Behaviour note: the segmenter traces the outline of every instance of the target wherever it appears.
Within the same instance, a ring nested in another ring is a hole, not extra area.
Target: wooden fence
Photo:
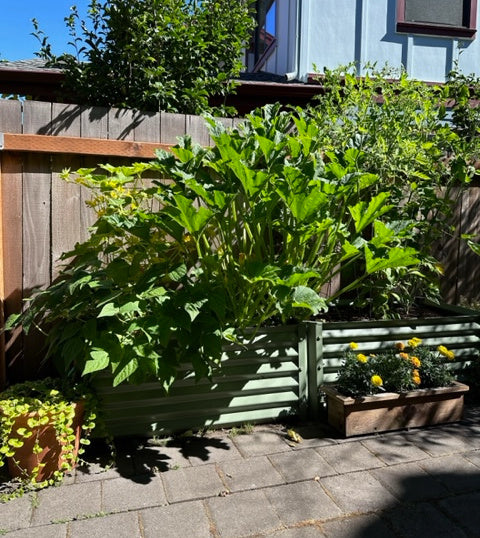
[[[45,102],[0,100],[0,298],[3,304],[0,315],[6,316],[21,309],[23,300],[33,288],[48,285],[57,273],[60,253],[72,248],[76,242],[86,238],[88,226],[92,224],[93,215],[85,204],[86,193],[81,186],[64,182],[60,177],[62,170],[68,168],[92,167],[102,162],[118,163],[152,158],[156,147],[167,148],[176,143],[178,136],[189,134],[195,142],[208,146],[211,142],[204,120],[197,116],[162,113],[147,114],[129,110],[86,107]],[[480,268],[476,258],[460,240],[460,233],[480,233],[480,187],[474,184],[463,196],[455,214],[456,236],[446,242],[437,252],[445,267],[444,298],[451,302],[458,302],[461,296],[471,299],[480,299],[479,276]],[[0,343],[0,386],[5,383],[7,369],[10,382],[30,377],[39,362],[38,345],[34,337],[23,343],[21,335],[15,334]],[[224,120],[226,124],[233,124],[234,120]]]
[[[57,273],[59,255],[86,237],[88,228],[93,222],[93,214],[85,204],[86,193],[83,187],[63,181],[59,176],[65,168],[76,169],[108,162],[116,164],[154,158],[154,148],[167,148],[176,143],[178,136],[189,134],[195,142],[206,145],[212,142],[202,117],[164,113],[146,114],[130,110],[96,108],[45,102],[0,100],[0,290],[3,307],[1,314],[5,317],[21,309],[23,300],[33,288],[48,285]],[[39,362],[35,337],[23,343],[20,335],[14,335],[7,341],[2,341],[0,365],[0,386],[5,382],[6,370],[11,381],[28,377]],[[234,120],[223,120],[231,125]]]

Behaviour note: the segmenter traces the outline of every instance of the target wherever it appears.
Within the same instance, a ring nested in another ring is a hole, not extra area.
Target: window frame
[[[469,26],[447,26],[435,23],[415,22],[405,20],[406,0],[397,0],[396,25],[396,32],[403,33],[439,36],[457,38],[474,39],[477,31],[476,25],[477,17],[477,0],[469,0],[470,6],[467,14]]]

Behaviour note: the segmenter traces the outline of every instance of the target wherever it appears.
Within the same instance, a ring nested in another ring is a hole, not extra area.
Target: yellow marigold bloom
[[[445,346],[441,345],[440,344],[437,348],[438,352],[442,355],[446,357],[448,357],[449,351]]]
[[[357,354],[357,359],[359,362],[366,363],[368,361],[368,357],[366,355],[359,353],[361,354]]]
[[[400,342],[398,342],[395,344],[395,348],[400,351],[402,351],[406,348],[405,347],[404,343]]]
[[[409,354],[404,352],[400,352],[402,353],[399,353],[399,355],[402,359],[409,360],[410,358]]]
[[[448,351],[448,352],[446,356],[448,360],[453,360],[455,357],[455,353],[453,351],[449,350]]]
[[[413,377],[412,375],[412,380],[414,384],[419,385],[421,384],[421,380],[420,376],[416,375],[414,375]]]
[[[421,366],[421,362],[419,358],[414,356],[410,358],[410,360],[415,367],[419,368]]]
[[[373,375],[371,378],[371,382],[374,386],[378,387],[383,385],[383,381],[381,377],[378,375]]]
[[[358,349],[359,346],[358,345],[356,342],[350,342],[349,346],[351,350],[355,350]]]
[[[419,346],[422,342],[422,340],[416,337],[411,338],[413,339],[408,340],[408,345],[413,348],[415,348]]]
[[[412,374],[414,376],[419,376],[419,370],[417,369],[413,369]]]

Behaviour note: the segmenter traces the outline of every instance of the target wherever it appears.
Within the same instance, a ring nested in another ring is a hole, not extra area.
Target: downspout
[[[290,72],[285,73],[285,79],[288,81],[296,80],[294,79],[298,78],[300,64],[300,60],[301,28],[301,10],[302,0],[296,0],[296,6],[297,4],[296,13],[296,21],[295,44],[295,53],[294,57],[295,59],[294,70]]]

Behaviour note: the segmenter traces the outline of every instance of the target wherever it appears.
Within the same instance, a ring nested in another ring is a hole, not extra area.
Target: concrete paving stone
[[[199,466],[168,471],[160,475],[164,482],[167,499],[170,503],[207,497],[216,496],[226,489],[219,476],[214,465]]]
[[[437,499],[448,495],[448,491],[442,483],[435,479],[435,477],[425,471],[415,463],[406,463],[369,471],[378,480],[399,499],[403,499],[409,502]]]
[[[100,480],[105,480],[109,479],[118,478],[122,476],[118,469],[114,467],[108,468],[103,467],[101,464],[95,463],[87,463],[89,464],[80,466],[76,469],[75,476],[75,483],[80,483],[93,481]]]
[[[189,443],[187,443],[185,455],[189,460],[192,465],[198,465],[207,463],[228,461],[242,458],[242,456],[232,440],[226,434],[218,433],[210,433],[205,436],[200,438],[197,437],[191,438]]]
[[[392,526],[394,531],[402,538],[417,538],[422,536],[426,537],[445,538],[467,538],[467,534],[457,525],[453,521],[447,517],[431,503],[417,503],[413,504],[405,504],[397,506],[382,515]]]
[[[381,518],[373,514],[369,514],[343,518],[322,524],[324,534],[328,538],[385,538],[392,535],[391,530]]]
[[[141,520],[143,528],[144,538],[210,538],[210,523],[208,519],[206,511],[201,501],[194,501],[169,506],[149,509],[141,511]]]
[[[281,475],[274,467],[266,456],[261,456],[227,462],[220,464],[219,469],[222,475],[224,481],[230,491],[238,491],[261,488],[285,483],[285,479]]]
[[[325,460],[314,448],[293,451],[271,455],[268,456],[270,460],[278,471],[284,476],[287,482],[293,482],[301,480],[307,480],[325,476],[336,475],[335,469],[325,461]]]
[[[373,454],[359,442],[355,442],[338,445],[334,445],[317,448],[316,451],[339,473],[343,473],[352,472],[374,468],[381,467],[385,465],[380,459]]]
[[[332,445],[336,444],[336,440],[332,436],[332,431],[330,427],[324,424],[307,424],[303,425],[293,426],[293,430],[302,437],[302,441],[298,444],[289,442],[288,438],[286,443],[290,445],[295,449],[301,449]]]
[[[95,514],[101,512],[101,481],[90,483],[75,484],[68,486],[64,486],[49,488],[38,492],[38,505],[33,511],[32,526],[41,525],[56,521],[61,522],[83,516]]]
[[[462,454],[462,456],[475,465],[480,468],[480,451],[475,451],[469,452]]]
[[[449,517],[465,530],[469,536],[476,536],[480,535],[480,493],[474,493],[466,495],[462,495],[448,498],[439,502],[440,508],[449,515]]]
[[[246,536],[255,535],[281,529],[282,525],[280,519],[274,509],[269,503],[263,489],[251,491],[236,493],[222,497],[213,498],[206,500],[206,504],[209,510],[216,529],[221,538],[236,538]]]
[[[376,456],[388,465],[395,464],[404,463],[421,460],[429,457],[428,454],[409,440],[408,435],[397,434],[395,435],[388,435],[362,440],[361,443]]]
[[[8,538],[67,538],[68,526],[67,524],[57,524],[55,525],[50,525],[39,527],[33,527],[27,528],[12,532],[7,534]],[[72,538],[69,535],[68,538]]]
[[[233,439],[234,443],[242,455],[242,456],[247,457],[283,452],[292,450],[290,446],[288,445],[285,434],[280,431],[264,430],[256,430],[252,434],[235,436]]]
[[[172,469],[176,469],[180,467],[187,467],[192,466],[187,456],[184,454],[182,446],[167,446],[152,444],[147,441],[143,444],[138,445],[132,455],[135,472],[136,475],[145,474],[151,474],[157,472],[165,472]]]
[[[395,497],[377,480],[368,472],[360,472],[334,476],[321,479],[320,482],[331,497],[340,507],[345,513],[375,511],[380,510],[396,502]]]
[[[138,481],[128,478],[117,478],[103,481],[103,494],[102,511],[109,512],[140,509],[148,507],[166,505],[167,503],[162,480],[159,475],[151,477],[143,475],[137,479]]]
[[[316,520],[323,520],[339,516],[342,513],[340,509],[325,492],[318,481],[311,480],[297,483],[278,486],[264,490],[266,496],[275,510],[277,514],[284,524],[288,526],[294,525],[304,521]]]
[[[33,506],[32,495],[25,495],[23,497],[12,499],[4,503],[0,503],[0,530],[11,530],[29,526],[32,516]]]
[[[68,538],[142,538],[139,523],[139,517],[137,512],[130,512],[128,513],[114,514],[71,522],[69,525],[70,526]]]
[[[421,430],[405,435],[406,439],[432,456],[439,456],[459,452],[472,450],[473,446],[472,439],[463,429],[456,427],[429,428],[425,430]]]
[[[468,491],[480,491],[480,469],[459,454],[448,456],[433,458],[419,462],[420,466],[444,485],[450,492],[461,493]]]
[[[311,525],[300,525],[302,526],[292,527],[288,529],[284,529],[280,530],[268,535],[277,538],[316,538],[325,537],[325,535],[322,531],[319,526]]]

